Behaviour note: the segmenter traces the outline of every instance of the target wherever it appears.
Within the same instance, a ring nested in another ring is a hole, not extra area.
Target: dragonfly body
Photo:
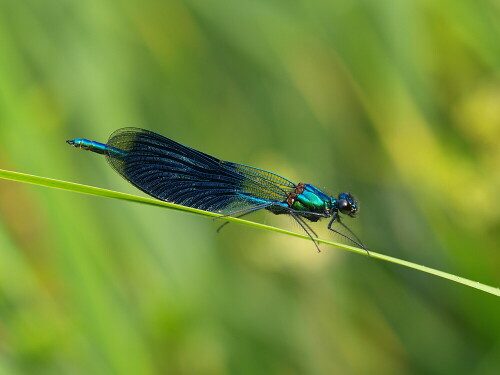
[[[342,193],[337,198],[329,196],[313,185],[301,183],[295,184],[289,180],[268,171],[244,165],[221,160],[202,152],[180,144],[156,133],[136,128],[122,128],[113,133],[106,144],[80,138],[66,141],[72,146],[105,155],[111,166],[126,179],[142,191],[158,199],[208,211],[229,215],[242,215],[264,208],[276,214],[289,214],[297,221],[312,239],[310,232],[315,233],[303,219],[315,222],[322,218],[332,218],[327,227],[359,245],[364,247],[353,233],[341,222],[339,213],[354,217],[358,210],[357,201],[348,193]],[[330,227],[336,221],[342,224],[356,239],[356,240]]]

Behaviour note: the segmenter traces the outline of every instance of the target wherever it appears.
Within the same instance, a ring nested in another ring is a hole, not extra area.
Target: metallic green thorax
[[[317,221],[322,217],[328,217],[332,215],[335,207],[335,198],[330,197],[312,185],[300,183],[295,187],[295,192],[289,193],[287,199],[282,204],[283,208],[278,206],[272,206],[267,209],[276,214],[281,214],[288,213],[290,209],[300,212],[300,215],[312,221]],[[312,213],[309,215],[306,213]]]
[[[292,208],[296,210],[303,211],[322,212],[329,211],[330,207],[330,197],[327,201],[313,192],[306,190],[304,192],[296,196],[293,205],[292,203]]]

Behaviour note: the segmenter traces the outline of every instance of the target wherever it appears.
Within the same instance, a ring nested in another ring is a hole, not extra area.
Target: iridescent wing
[[[111,135],[107,145],[126,152],[120,154],[108,152],[107,159],[111,166],[128,181],[144,192],[158,199],[213,212],[229,212],[249,209],[262,205],[282,202],[286,200],[288,193],[296,191],[294,183],[274,173],[244,165],[220,160],[209,155],[178,143],[156,133],[137,128],[124,128],[116,131]]]

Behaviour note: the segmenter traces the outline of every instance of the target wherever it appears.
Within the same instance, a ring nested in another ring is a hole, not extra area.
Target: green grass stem
[[[158,200],[85,185],[11,171],[0,169],[0,178],[42,186],[85,194],[123,200],[138,203],[166,208],[214,218],[222,215],[209,212]],[[445,272],[407,261],[381,254],[370,250],[370,257],[397,264],[446,279],[492,294],[496,296],[500,296],[500,289]],[[236,223],[264,230],[268,230],[287,235],[309,240],[307,235],[297,233],[267,225],[232,217],[224,217],[225,221]],[[343,244],[316,238],[317,242],[336,247],[363,255],[368,256],[364,249]]]

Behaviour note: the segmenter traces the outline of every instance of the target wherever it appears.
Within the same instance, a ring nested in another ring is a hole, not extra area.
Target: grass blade
[[[85,194],[122,200],[176,210],[209,217],[216,217],[221,216],[218,214],[158,200],[85,185],[54,179],[5,170],[0,169],[0,178],[42,186]],[[459,283],[500,297],[500,289],[445,272],[407,261],[377,253],[370,250],[370,257],[397,264]],[[249,226],[309,240],[309,236],[278,228],[233,217],[224,217],[224,220]],[[368,255],[364,249],[321,239],[316,239],[318,242],[360,254]]]

